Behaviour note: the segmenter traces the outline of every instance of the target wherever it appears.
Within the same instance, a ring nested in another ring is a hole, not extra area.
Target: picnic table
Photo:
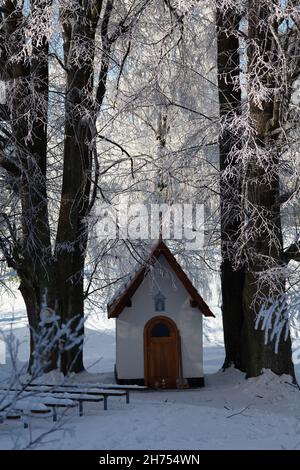
[[[16,397],[19,403],[26,399],[30,400],[26,409],[26,411],[20,408],[16,410],[24,415],[29,411],[38,412],[43,412],[52,411],[53,421],[57,421],[57,408],[63,407],[66,408],[75,406],[79,406],[79,416],[83,416],[83,408],[84,402],[92,402],[97,403],[103,400],[104,410],[108,410],[108,398],[125,396],[127,405],[130,403],[130,391],[140,391],[147,390],[147,387],[135,385],[103,384],[104,383],[67,383],[59,385],[40,383],[33,383],[27,384],[25,383],[13,388],[3,387],[0,391],[5,394],[20,392],[20,395]]]
[[[93,386],[92,388],[87,387],[59,386],[43,385],[38,387],[39,393],[44,392],[55,394],[60,394],[66,398],[72,398],[79,401],[81,413],[83,409],[83,402],[94,401],[103,401],[104,405],[104,410],[107,410],[108,406],[107,407],[109,397],[117,397],[126,396],[126,401],[127,405],[130,402],[129,397],[129,391],[123,390],[119,390],[105,389],[98,387]],[[36,386],[33,387],[36,389]]]
[[[39,396],[43,394],[43,399],[47,396],[76,400],[79,405],[79,413],[81,417],[83,413],[83,402],[98,402],[103,401],[104,405],[104,410],[107,410],[108,406],[108,397],[117,397],[126,396],[126,403],[129,404],[129,391],[123,390],[102,389],[102,388],[93,386],[93,388],[89,387],[65,386],[58,386],[47,384],[39,385],[41,384],[32,384],[27,386],[23,384],[24,389],[22,393],[26,392],[27,393],[35,393]],[[15,391],[19,391],[18,387],[10,390]]]
[[[148,387],[134,386],[123,386],[116,384],[75,383],[58,385],[33,383],[28,384],[24,383],[14,387],[2,387],[0,390],[0,420],[5,418],[4,408],[9,406],[10,412],[20,414],[24,421],[24,427],[28,427],[27,416],[28,412],[34,412],[47,413],[52,411],[53,421],[57,421],[57,408],[63,407],[66,408],[75,406],[79,406],[79,416],[83,416],[83,406],[84,402],[98,402],[103,401],[104,406],[104,410],[108,410],[108,398],[125,396],[127,405],[130,401],[130,391],[137,390],[144,390]]]
[[[94,383],[66,383],[59,385],[60,389],[68,390],[72,389],[72,394],[79,390],[85,393],[97,393],[103,392],[103,393],[107,390],[111,390],[122,391],[125,396],[126,394],[126,403],[129,404],[130,402],[130,391],[145,391],[150,389],[146,386],[134,385],[122,385],[116,384]],[[34,387],[45,387],[52,388],[57,390],[57,385],[32,383],[31,386]],[[108,393],[104,399],[104,409],[107,409],[107,397],[117,395]]]

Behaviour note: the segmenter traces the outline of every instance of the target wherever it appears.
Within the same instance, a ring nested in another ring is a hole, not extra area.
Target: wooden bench
[[[137,386],[132,385],[128,385],[108,384],[96,384],[96,388],[101,388],[107,390],[116,390],[125,391],[126,393],[126,403],[130,403],[130,399],[129,395],[131,391],[141,391],[150,390],[147,388],[149,387],[136,385]],[[91,387],[95,387],[95,385],[90,384]]]
[[[63,386],[58,387],[40,386],[39,389],[39,394],[44,392],[54,394],[63,394],[64,397],[69,396],[73,399],[78,400],[81,404],[81,411],[82,409],[84,401],[88,402],[97,401],[103,401],[104,405],[104,410],[108,410],[108,397],[117,397],[126,396],[126,403],[129,403],[129,391],[118,390],[114,390],[102,389],[97,387],[89,388],[71,387],[71,388]]]
[[[16,403],[12,409],[9,405],[9,410],[12,410],[25,413],[20,407],[22,403],[27,403],[26,410],[32,412],[38,413],[39,412],[46,412],[45,407],[48,411],[52,411],[53,421],[57,421],[57,408],[68,408],[80,405],[78,402],[71,399],[65,399],[60,396],[56,397],[52,395],[45,394],[41,394],[37,391],[33,394],[29,390],[9,389],[1,389],[0,393],[6,393],[2,396],[7,402],[11,402],[16,401]],[[13,395],[10,400],[11,395],[17,392],[21,392],[19,396]],[[18,407],[15,405],[18,404]]]
[[[60,385],[41,383],[32,383],[29,385],[24,384],[27,390],[39,390],[39,393],[43,392],[52,393],[69,393],[71,398],[77,400],[79,403],[79,413],[82,417],[83,409],[83,405],[84,401],[97,401],[95,395],[103,398],[98,400],[99,402],[103,400],[104,406],[104,410],[108,410],[108,398],[111,397],[125,396],[127,405],[130,403],[130,391],[144,391],[149,389],[146,386],[132,385],[104,384],[85,383],[83,384],[78,383],[74,384],[70,384],[64,383]],[[86,397],[81,399],[75,394],[85,395]],[[86,396],[94,395],[94,397],[89,399]]]
[[[87,383],[85,384],[64,384],[63,387],[68,388],[70,387],[75,388],[95,389],[110,390],[122,391],[126,392],[126,403],[130,403],[130,397],[129,395],[131,391],[145,391],[150,389],[146,386],[132,385],[106,384],[97,384]]]
[[[123,392],[122,394],[126,396],[126,403],[129,404],[130,402],[130,391],[142,391],[149,390],[149,388],[145,386],[133,385],[106,384],[101,384],[85,383],[81,384],[77,383],[75,384],[65,384],[59,385],[59,389],[68,390],[72,390],[72,392],[81,391],[85,393],[97,393],[100,391],[104,392],[105,391],[113,390]],[[52,388],[57,390],[57,386],[48,384],[31,384],[32,387],[43,387]],[[107,399],[109,395],[107,394],[106,399],[104,396],[104,409],[107,410]],[[112,397],[116,394],[111,394]]]
[[[57,420],[57,409],[60,408],[71,408],[77,406],[81,407],[77,400],[75,401],[72,399],[67,399],[50,395],[42,395],[38,394],[35,398],[46,406],[52,409],[53,417],[53,421],[56,422]]]
[[[49,402],[52,398],[60,400],[64,400],[74,401],[78,404],[79,408],[79,416],[83,416],[83,406],[84,402],[92,402],[97,403],[103,401],[103,397],[98,395],[86,394],[78,393],[78,390],[76,393],[72,392],[60,391],[55,390],[47,392],[38,391],[39,394],[45,402],[47,401]]]
[[[28,428],[28,413],[33,412],[46,414],[51,412],[51,409],[44,403],[37,401],[28,400],[28,397],[19,397],[14,400],[14,397],[10,397],[7,393],[4,396],[0,397],[0,423],[3,423],[5,419],[12,419],[22,419],[24,424],[24,428]]]
[[[9,410],[9,414],[3,413],[0,409],[0,424],[3,424],[5,420],[12,420],[10,419],[22,420],[25,429],[28,428],[28,422],[26,418],[25,420],[26,415],[24,414],[23,410],[15,409],[16,408],[12,408]],[[48,413],[51,413],[51,411],[49,408]]]
[[[45,385],[34,384],[28,386],[24,385],[25,390],[21,393],[34,393],[36,397],[41,397],[50,396],[58,398],[66,398],[77,401],[79,405],[79,413],[82,417],[83,409],[83,402],[98,402],[103,401],[104,405],[104,410],[108,410],[108,397],[117,397],[126,396],[126,403],[129,403],[129,391],[103,389],[96,387],[91,388],[85,387],[83,388],[77,387]],[[16,388],[10,390],[17,391],[19,390]]]

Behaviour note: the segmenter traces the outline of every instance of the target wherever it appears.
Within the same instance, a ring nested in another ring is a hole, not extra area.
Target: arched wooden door
[[[144,361],[145,385],[157,388],[176,388],[179,375],[179,334],[176,324],[169,318],[162,316],[156,316],[149,321],[145,326],[144,331]]]

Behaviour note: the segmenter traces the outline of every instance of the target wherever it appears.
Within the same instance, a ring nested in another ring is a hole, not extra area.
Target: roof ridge
[[[163,240],[159,240],[154,246],[149,254],[149,255],[141,265],[140,269],[135,272],[133,277],[120,289],[119,295],[112,300],[112,302],[107,304],[108,316],[110,318],[115,318],[119,316],[125,307],[127,302],[134,294],[148,273],[151,268],[151,265],[154,265],[160,255],[163,254],[166,258],[169,264],[181,282],[192,298],[203,315],[208,316],[215,317],[208,306],[194,286],[168,247]]]

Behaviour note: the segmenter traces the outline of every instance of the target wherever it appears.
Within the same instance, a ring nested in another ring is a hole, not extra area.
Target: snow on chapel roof
[[[156,262],[160,255],[164,255],[169,264],[183,285],[190,295],[192,300],[196,303],[196,306],[204,316],[213,317],[215,316],[206,303],[195,288],[190,280],[177,261],[174,256],[164,242],[160,240],[151,251],[149,256],[136,272],[135,270],[127,283],[120,288],[107,306],[108,316],[110,318],[115,318],[119,316],[128,302],[134,294],[149,272],[151,268]]]

